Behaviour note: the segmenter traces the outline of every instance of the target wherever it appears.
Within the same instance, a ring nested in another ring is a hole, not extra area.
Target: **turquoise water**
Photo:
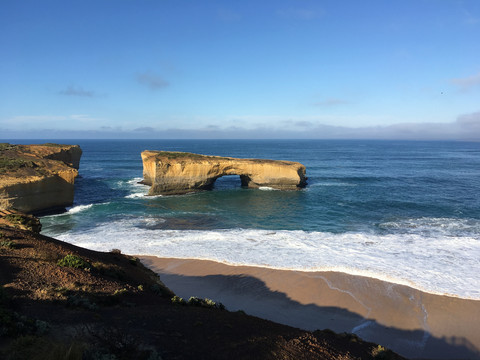
[[[76,182],[76,197],[74,206],[65,214],[42,217],[43,233],[79,245],[100,250],[118,248],[127,253],[214,260],[232,264],[241,264],[310,271],[319,270],[333,270],[365,275],[408,285],[431,292],[480,299],[480,143],[448,142],[262,140],[157,140],[77,141],[65,140],[64,143],[78,143],[83,150],[79,177]],[[137,183],[142,179],[141,150],[159,150],[184,151],[204,154],[248,158],[263,158],[299,161],[307,167],[308,186],[302,191],[286,191],[241,189],[239,176],[228,176],[217,180],[214,190],[181,196],[145,196],[148,188]]]

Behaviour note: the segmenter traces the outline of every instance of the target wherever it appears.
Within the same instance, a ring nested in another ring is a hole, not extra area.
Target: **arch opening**
[[[240,188],[245,187],[247,183],[245,183],[245,182],[242,175],[238,175],[234,174],[235,175],[226,175],[220,176],[215,179],[212,184],[212,188],[216,190],[228,190]]]

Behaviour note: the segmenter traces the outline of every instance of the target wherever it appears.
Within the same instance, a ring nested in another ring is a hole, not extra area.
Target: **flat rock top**
[[[48,158],[63,152],[76,148],[80,151],[79,147],[75,145],[46,144],[40,145],[13,145],[5,143],[0,143],[0,186],[15,183],[26,181],[35,177],[42,177],[46,175],[57,173],[61,171],[76,171],[70,165],[58,160]]]
[[[245,163],[268,164],[297,165],[304,166],[297,162],[282,160],[259,159],[249,158],[238,158],[207,155],[198,154],[186,152],[164,151],[158,151],[146,150],[142,152],[142,158],[146,159],[153,158],[157,160],[166,160],[170,162],[190,162],[194,163],[208,161],[206,162],[219,161],[232,161]]]

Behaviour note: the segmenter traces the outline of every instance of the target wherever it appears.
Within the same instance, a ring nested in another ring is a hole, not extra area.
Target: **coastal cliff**
[[[181,152],[151,151],[146,150],[141,153],[143,164],[143,183],[151,186],[149,195],[166,194],[182,194],[194,191],[211,189],[217,178],[227,175],[240,175],[242,186],[251,188],[268,187],[283,190],[295,190],[306,186],[305,166],[297,162],[259,159],[243,159],[227,157],[210,156]]]
[[[78,174],[79,163],[82,152],[78,145],[62,145],[54,144],[32,145],[22,145],[0,144],[0,209],[6,210],[13,209],[28,213],[35,213],[47,211],[57,211],[73,204],[74,194],[74,181]]]

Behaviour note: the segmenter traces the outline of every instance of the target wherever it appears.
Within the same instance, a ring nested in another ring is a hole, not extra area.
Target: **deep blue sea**
[[[64,214],[42,217],[43,234],[96,250],[121,249],[123,253],[155,255],[165,257],[208,259],[227,263],[309,271],[331,270],[364,275],[407,285],[430,292],[480,300],[480,143],[455,142],[276,140],[63,140],[60,142],[79,144],[83,150],[79,177],[76,181],[75,205]],[[138,183],[142,178],[141,150],[179,151],[245,158],[262,158],[297,161],[307,166],[308,186],[302,191],[280,191],[269,189],[243,189],[238,176],[227,176],[217,180],[214,190],[180,196],[145,196],[149,188]]]

